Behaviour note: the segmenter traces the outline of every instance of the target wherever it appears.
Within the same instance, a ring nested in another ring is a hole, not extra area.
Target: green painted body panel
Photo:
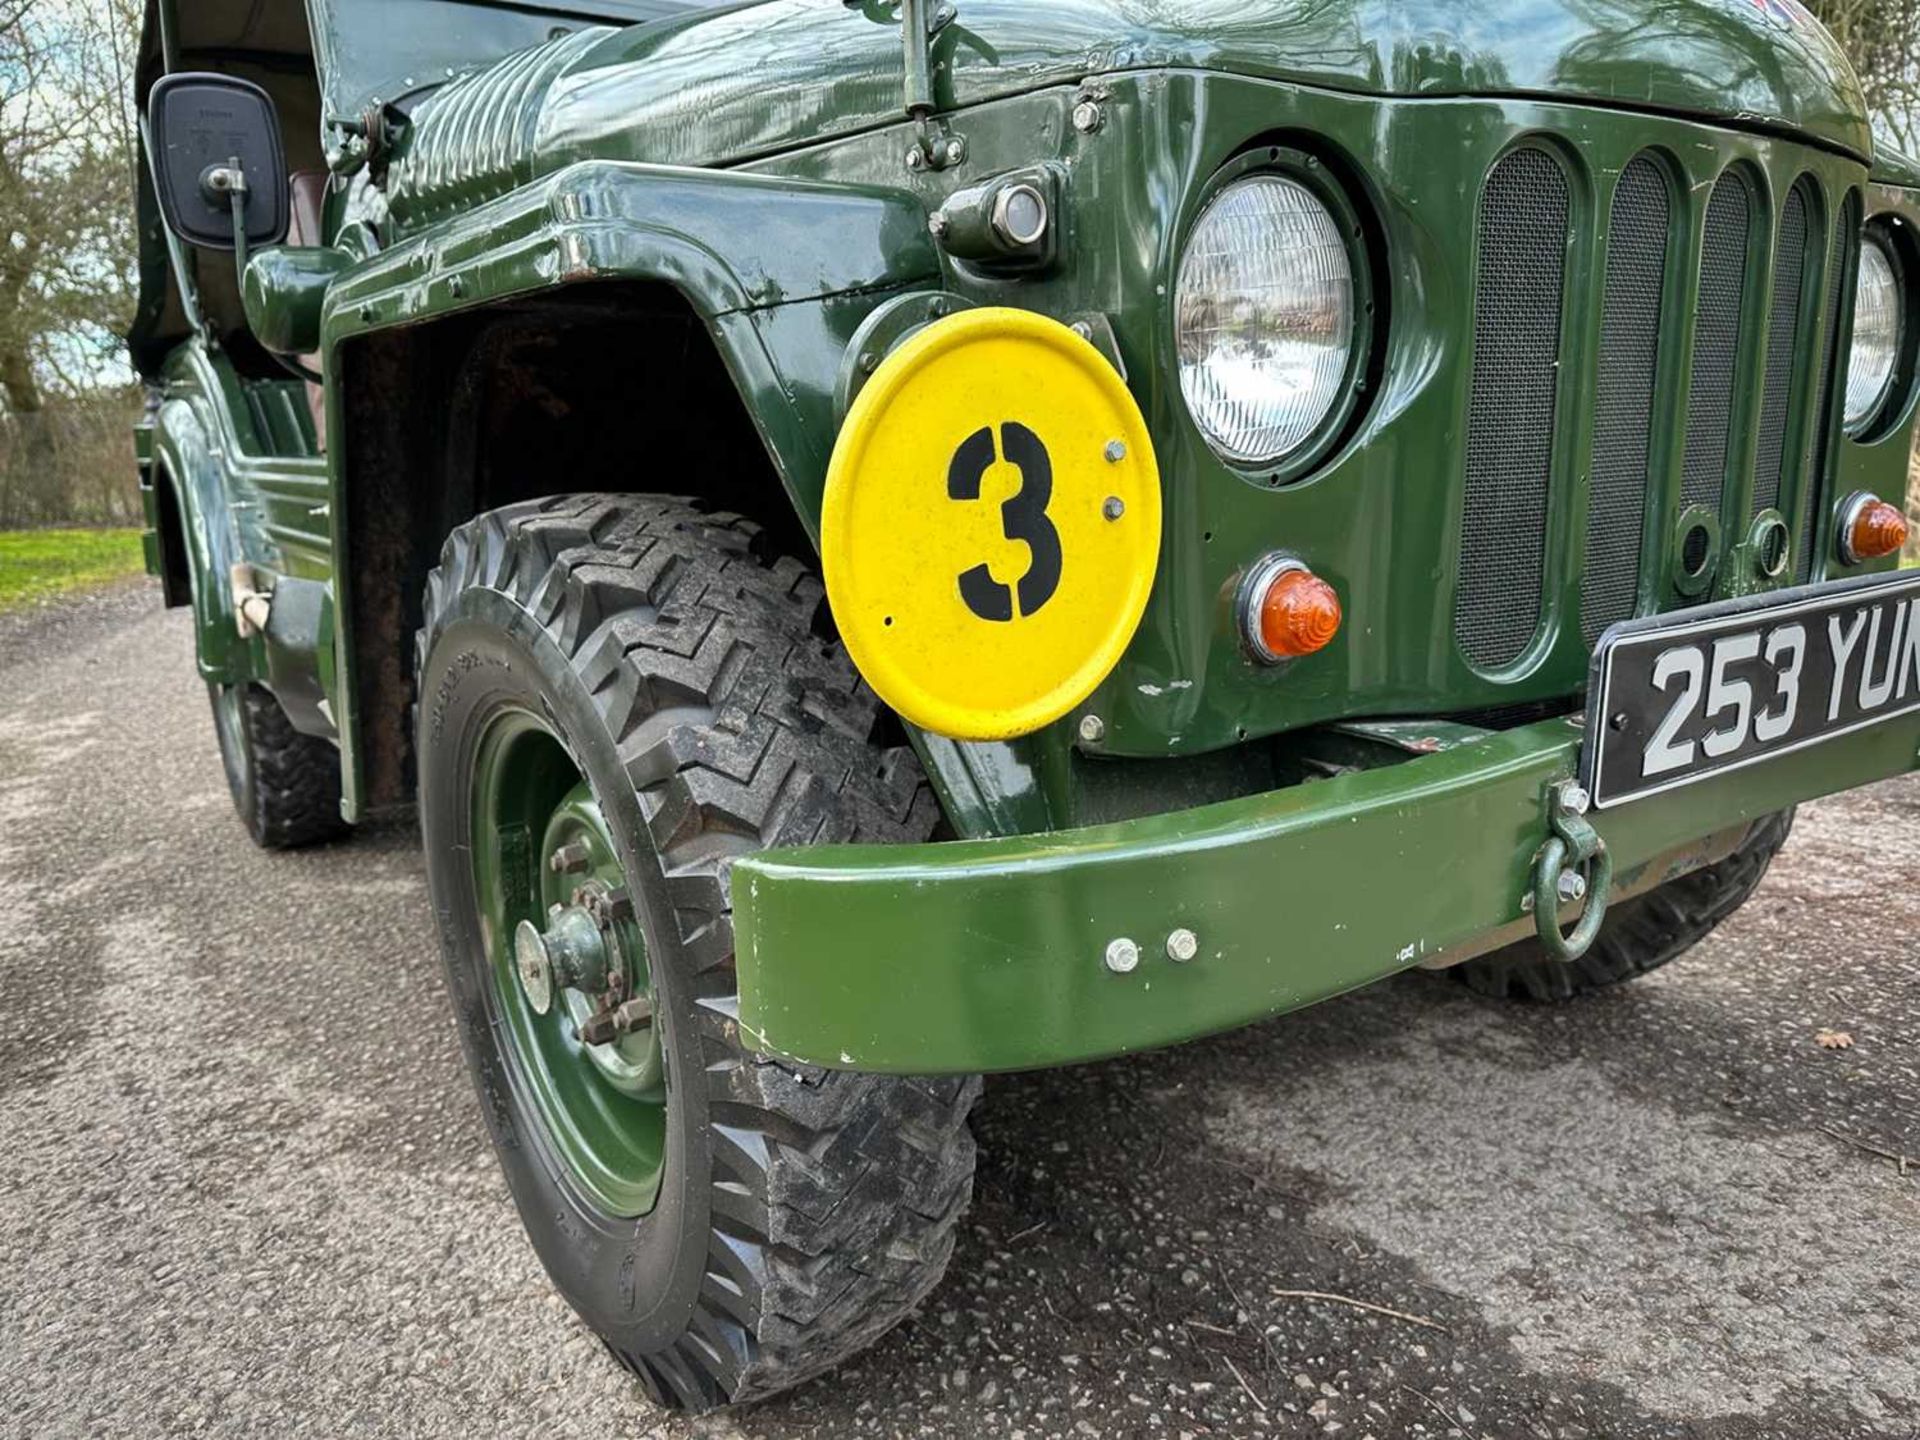
[[[1321,998],[1423,960],[1523,934],[1519,903],[1545,829],[1543,787],[1572,772],[1578,738],[1562,720],[1510,731],[1398,766],[1211,803],[1164,803],[1184,781],[1088,784],[1088,767],[1124,758],[1133,777],[1350,717],[1423,717],[1577,698],[1589,659],[1577,626],[1608,205],[1622,168],[1651,148],[1682,177],[1680,234],[1698,246],[1712,178],[1738,163],[1768,206],[1808,178],[1830,223],[1855,190],[1874,211],[1912,206],[1914,191],[1867,184],[1871,141],[1857,82],[1824,31],[1750,0],[1539,0],[1517,5],[966,0],[932,41],[936,127],[965,142],[965,163],[909,171],[899,26],[892,6],[773,0],[622,29],[593,3],[530,36],[527,12],[433,0],[397,3],[378,47],[328,28],[365,13],[358,0],[313,0],[322,85],[333,115],[404,95],[408,122],[384,165],[384,193],[331,202],[332,274],[263,257],[258,324],[277,341],[305,340],[315,308],[330,403],[326,454],[287,417],[297,385],[240,378],[225,355],[196,338],[168,361],[153,440],[191,535],[202,673],[213,679],[265,678],[266,657],[234,633],[225,572],[234,561],[330,585],[333,609],[352,615],[356,569],[341,527],[354,488],[339,377],[360,339],[574,286],[670,286],[705,325],[805,529],[816,530],[856,329],[879,304],[916,292],[1102,321],[1155,437],[1167,517],[1155,596],[1128,654],[1081,711],[1021,742],[982,746],[914,736],[960,843],[905,849],[766,853],[735,868],[745,1023],[772,1048],[824,1064],[913,1071],[1012,1068],[1172,1042]],[[1377,382],[1339,450],[1297,482],[1227,466],[1200,440],[1177,389],[1169,295],[1208,178],[1256,139],[1306,150],[1331,170],[1365,218],[1380,314]],[[1454,640],[1480,185],[1507,148],[1531,136],[1565,157],[1574,207],[1543,618],[1534,646],[1498,674],[1469,666]],[[1706,861],[1752,815],[1912,767],[1917,722],[1904,721],[1600,817],[1628,891]],[[954,190],[1043,162],[1063,175],[1058,258],[1042,272],[995,277],[954,262],[931,242],[926,218]],[[1239,653],[1226,600],[1245,565],[1276,547],[1300,555],[1341,591],[1347,623],[1330,649],[1281,671],[1256,669]],[[1815,529],[1814,579],[1830,573],[1830,502],[1852,487],[1896,495],[1915,421],[1910,409],[1870,444],[1836,440],[1823,482],[1810,397],[1793,419],[1782,506],[1795,530]],[[326,625],[336,648],[315,658],[340,732],[350,816],[360,801],[359,712],[352,627]],[[1736,414],[1722,529],[1744,536],[1759,419],[1749,401]],[[1664,519],[1646,534],[1640,611],[1675,608]],[[1685,382],[1696,295],[1665,305],[1663,380]],[[1675,510],[1684,435],[1669,425],[1649,505],[1655,518]],[[1127,933],[1149,954],[1135,976],[1109,975],[1100,949]],[[1201,933],[1201,959],[1176,968],[1156,948],[1181,923]],[[1738,553],[1721,566],[1714,597],[1763,588]],[[1773,255],[1761,244],[1748,284],[1769,294]],[[1074,738],[1088,710],[1105,722],[1095,754]],[[1081,101],[1100,107],[1091,134],[1072,123]],[[427,24],[470,11],[470,31]]]
[[[1866,178],[1860,163],[1806,144],[1617,111],[1519,101],[1384,101],[1203,73],[1173,72],[1105,80],[1107,124],[1087,137],[1066,123],[1075,90],[1056,90],[971,111],[962,125],[980,173],[993,173],[1040,146],[1071,169],[1069,258],[1055,274],[995,281],[950,266],[947,287],[980,303],[1015,303],[1063,317],[1094,310],[1108,316],[1153,435],[1164,481],[1166,522],[1159,583],[1140,632],[1122,664],[1085,706],[1106,721],[1105,753],[1138,756],[1203,753],[1252,737],[1346,716],[1462,711],[1568,695],[1584,684],[1588,654],[1577,623],[1587,501],[1582,444],[1567,445],[1557,459],[1546,572],[1552,579],[1538,645],[1510,670],[1483,675],[1460,655],[1453,634],[1476,257],[1472,249],[1480,176],[1521,136],[1556,135],[1575,159],[1576,229],[1596,234],[1571,256],[1568,312],[1581,322],[1599,316],[1605,234],[1584,217],[1606,214],[1620,169],[1646,148],[1662,149],[1693,179],[1687,223],[1696,245],[1712,177],[1728,163],[1747,163],[1776,197],[1803,174],[1836,200]],[[1186,418],[1166,303],[1201,181],[1262,130],[1309,135],[1325,158],[1348,168],[1379,218],[1390,255],[1384,383],[1361,426],[1336,455],[1302,482],[1278,487],[1218,460]],[[1275,547],[1298,554],[1339,589],[1348,612],[1340,637],[1326,651],[1278,672],[1249,665],[1237,648],[1224,598],[1244,566]],[[851,184],[897,172],[903,131],[785,156],[755,168]],[[1562,429],[1590,434],[1598,326],[1573,323],[1563,342]],[[1662,611],[1684,602],[1666,579],[1672,536],[1650,538],[1641,609]],[[1756,415],[1747,415],[1737,481],[1726,490],[1727,533],[1744,535]],[[1790,519],[1801,523],[1817,501],[1804,466],[1785,496]],[[1670,307],[1667,354],[1690,341],[1693,296]],[[832,424],[831,389],[791,376],[820,425]],[[909,181],[930,207],[957,181],[942,174]],[[1735,563],[1721,566],[1719,595],[1755,588]],[[1673,492],[1655,496],[1650,512],[1677,505],[1679,464],[1667,467]]]
[[[830,847],[764,852],[737,862],[732,881],[744,1032],[771,1051],[825,1066],[920,1073],[1015,1069],[1085,1060],[1182,1041],[1301,1007],[1438,957],[1453,958],[1533,932],[1522,906],[1535,856],[1547,838],[1545,788],[1573,773],[1580,735],[1562,720],[1517,729],[1402,764],[1162,817],[1051,835],[909,847]],[[1617,887],[1632,892],[1726,852],[1747,822],[1790,804],[1913,769],[1920,740],[1920,714],[1848,738],[1591,817],[1615,858]],[[1142,959],[1132,974],[1112,974],[1102,959],[1109,941],[1122,935],[1138,942]],[[1177,926],[1196,932],[1200,953],[1185,965],[1167,958],[1165,939]]]
[[[279,355],[302,355],[318,350],[324,304],[331,285],[352,265],[354,256],[336,247],[283,245],[259,252],[250,259],[243,278],[242,294],[248,325],[254,337],[267,349]]]
[[[235,627],[229,580],[230,566],[245,561],[271,574],[330,584],[334,576],[329,524],[329,477],[325,457],[317,452],[311,420],[298,384],[242,380],[228,357],[197,339],[176,348],[160,378],[161,400],[150,431],[155,477],[152,525],[159,526],[158,506],[176,505],[190,564],[198,671],[204,679],[230,684],[268,677],[268,661],[262,640],[241,640]],[[339,681],[330,657],[316,653],[310,662],[323,681],[336,688]]]
[[[1747,126],[1796,132],[1864,158],[1872,150],[1864,102],[1845,58],[1817,23],[1786,23],[1774,10],[1737,0],[1697,0],[1649,5],[1552,0],[1507,5],[1211,0],[1178,6],[1110,0],[1034,4],[1021,0],[970,0],[934,40],[934,97],[949,112],[1099,74],[1200,68],[1370,96],[1522,95],[1728,119]],[[428,105],[394,180],[395,211],[407,223],[432,218],[585,158],[693,165],[726,164],[877,127],[902,115],[901,55],[897,17],[891,7],[768,0],[755,5],[618,30],[590,27],[456,82]]]

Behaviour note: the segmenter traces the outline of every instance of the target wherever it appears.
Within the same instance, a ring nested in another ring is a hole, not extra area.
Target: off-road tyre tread
[[[241,686],[241,722],[245,730],[252,768],[250,794],[235,797],[250,836],[264,849],[288,851],[337,839],[350,829],[341,816],[341,778],[339,749],[330,741],[297,731],[272,693],[257,684]]]
[[[978,1077],[905,1078],[820,1069],[755,1054],[739,1032],[729,882],[733,859],[768,846],[836,842],[894,843],[927,840],[940,818],[936,800],[903,736],[887,742],[884,711],[831,632],[819,579],[796,559],[775,554],[754,522],[671,498],[587,494],[528,502],[483,514],[452,532],[429,584],[416,659],[420,670],[457,594],[478,585],[510,593],[569,655],[617,745],[663,868],[699,997],[695,1030],[712,1122],[711,1225],[700,1297],[686,1335],[663,1350],[638,1355],[607,1347],[664,1404],[698,1410],[766,1397],[837,1365],[901,1321],[941,1279],[971,1192],[975,1149],[967,1118],[981,1091]]]
[[[1723,859],[1612,907],[1592,947],[1578,959],[1567,963],[1551,956],[1532,938],[1451,968],[1451,973],[1481,995],[1537,1001],[1563,1001],[1637,978],[1660,968],[1699,942],[1751,897],[1789,834],[1794,813],[1790,808],[1755,820],[1735,851]]]

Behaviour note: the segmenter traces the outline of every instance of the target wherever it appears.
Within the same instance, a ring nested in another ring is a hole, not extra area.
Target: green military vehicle
[[[1920,575],[1895,573],[1920,354],[1920,169],[1875,149],[1857,81],[1826,33],[1792,0],[1515,0],[1515,4],[885,0],[151,0],[140,63],[142,302],[130,344],[153,398],[138,440],[152,568],[193,626],[235,804],[258,843],[297,847],[376,816],[417,812],[456,1022],[511,1192],[560,1291],[662,1402],[699,1408],[778,1392],[870,1344],[937,1284],[970,1192],[977,1076],[1168,1045],[1306,1005],[1411,967],[1445,968],[1484,993],[1554,1000],[1638,976],[1681,953],[1752,893],[1800,801],[1911,770],[1920,744]]]

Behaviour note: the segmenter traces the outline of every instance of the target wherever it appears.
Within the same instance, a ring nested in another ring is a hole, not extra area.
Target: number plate
[[[1920,573],[1805,587],[1617,625],[1604,634],[1595,653],[1590,683],[1584,781],[1598,807],[1617,804],[1759,762],[1920,709]]]

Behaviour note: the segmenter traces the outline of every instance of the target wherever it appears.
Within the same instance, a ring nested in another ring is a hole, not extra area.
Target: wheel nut
[[[1587,882],[1579,872],[1567,871],[1560,875],[1557,882],[1557,893],[1562,902],[1572,902],[1584,899],[1587,893]]]
[[[1117,974],[1130,973],[1137,968],[1140,958],[1139,948],[1135,941],[1125,936],[1111,940],[1105,951],[1105,964],[1110,971]]]
[[[1179,963],[1185,963],[1194,959],[1198,952],[1198,936],[1191,930],[1183,927],[1174,929],[1168,936],[1166,942],[1166,952],[1170,959]]]
[[[640,996],[629,1000],[614,1009],[598,1011],[581,1024],[578,1034],[582,1043],[593,1045],[604,1044],[651,1025],[653,1010],[650,999]]]
[[[550,869],[557,874],[579,873],[587,869],[591,862],[591,853],[584,842],[575,841],[562,845],[549,858]]]
[[[1103,720],[1097,714],[1086,714],[1079,723],[1078,733],[1082,741],[1089,744],[1098,744],[1104,737],[1106,728]]]

